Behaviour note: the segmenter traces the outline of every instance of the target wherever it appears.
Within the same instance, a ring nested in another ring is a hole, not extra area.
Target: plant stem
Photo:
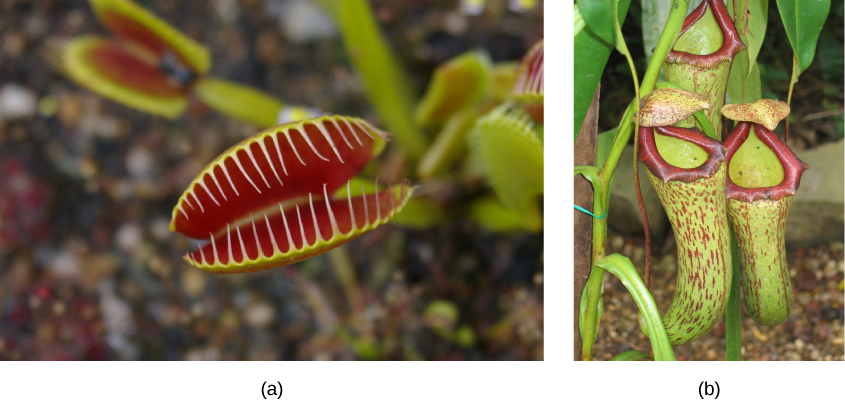
[[[331,266],[334,271],[346,297],[353,316],[357,317],[363,313],[364,305],[363,298],[359,290],[354,267],[350,257],[346,251],[345,245],[331,250],[328,254]]]
[[[793,53],[793,65],[792,76],[790,80],[790,84],[788,93],[787,106],[791,106],[791,99],[793,91],[794,84],[798,81],[798,77],[801,72],[800,68],[800,64],[795,53]],[[784,142],[787,142],[789,131],[789,120],[788,115],[786,119]]]
[[[673,6],[656,47],[651,61],[640,86],[640,98],[644,97],[654,89],[663,62],[676,41],[689,7],[689,0],[674,0]],[[603,199],[594,199],[594,214],[603,215],[608,203],[610,183],[620,158],[633,130],[633,109],[636,105],[632,104],[623,118],[609,156],[599,176],[601,180]],[[604,270],[600,268],[592,268],[587,284],[588,295],[587,299],[588,303],[585,313],[585,329],[582,335],[582,360],[591,360],[596,333],[594,328],[598,313],[598,301],[601,296]],[[607,224],[606,219],[593,218],[593,239],[592,264],[606,255],[606,242]]]
[[[593,218],[592,239],[593,244],[590,275],[586,284],[587,298],[587,307],[584,313],[584,324],[582,328],[582,360],[592,360],[592,353],[597,332],[598,304],[603,291],[602,285],[604,274],[604,269],[595,267],[595,262],[603,258],[606,254],[606,242],[607,226],[606,219]],[[605,205],[601,195],[601,191],[594,191],[593,213],[600,216],[604,215]]]
[[[740,290],[740,278],[739,253],[737,240],[731,224],[730,235],[732,259],[732,272],[731,291],[728,299],[726,315],[726,361],[741,361],[741,323]]]
[[[644,75],[641,87],[641,98],[647,95],[653,90],[654,86],[658,79],[661,68],[666,57],[673,47],[683,25],[689,6],[689,0],[674,0],[673,5],[663,31],[655,48],[653,57]]]
[[[369,99],[378,113],[386,128],[393,133],[396,143],[411,159],[416,160],[422,155],[429,142],[412,118],[412,111],[415,100],[405,73],[381,32],[368,0],[319,0],[318,3],[334,18],[339,30],[352,65],[362,80]]]

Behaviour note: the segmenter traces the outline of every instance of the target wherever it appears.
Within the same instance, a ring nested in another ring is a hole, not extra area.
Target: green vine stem
[[[635,180],[634,182],[638,203],[643,221],[645,236],[645,246],[646,250],[645,263],[645,285],[647,289],[649,285],[650,269],[650,237],[648,219],[647,213],[643,201],[639,179],[638,160],[638,136],[634,136],[634,149],[633,168]],[[616,18],[618,2],[615,2],[613,8],[613,20],[616,33],[616,47],[618,51],[626,57],[632,74],[635,92],[635,99],[641,99],[637,72],[632,58],[622,35],[618,18]],[[637,101],[633,103],[636,108],[634,123],[634,132],[638,132],[639,128],[641,111],[641,102]]]
[[[662,64],[675,42],[683,24],[689,5],[689,0],[675,0],[666,24],[655,49],[653,57],[644,75],[640,88],[640,97],[645,96],[654,89]],[[623,118],[609,156],[599,175],[603,195],[600,199],[594,198],[593,214],[603,215],[608,203],[611,180],[626,145],[634,129],[632,107],[638,107],[632,104]],[[586,286],[588,295],[584,329],[582,333],[582,360],[592,360],[593,350],[596,334],[595,328],[597,324],[598,302],[601,296],[604,270],[600,269],[592,269]],[[592,258],[593,263],[606,256],[607,219],[601,219],[593,218],[593,237]]]
[[[797,54],[793,53],[793,63],[792,76],[790,80],[790,84],[788,93],[787,106],[791,106],[791,101],[794,85],[798,80],[799,75],[801,74],[800,63],[797,57]],[[789,118],[786,118],[785,127],[784,144],[788,140],[789,128]]]

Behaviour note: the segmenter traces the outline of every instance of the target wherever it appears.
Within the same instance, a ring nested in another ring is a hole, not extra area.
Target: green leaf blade
[[[817,40],[830,9],[830,0],[777,0],[778,8],[788,37],[799,62],[801,72],[807,69],[814,58]]]
[[[574,118],[575,122],[574,131],[574,138],[577,136],[596,91],[609,56],[614,47],[612,34],[613,26],[612,21],[609,17],[610,12],[609,3],[605,19],[611,30],[610,40],[606,41],[592,31],[588,20],[586,25],[575,38],[574,49],[574,76],[579,78],[574,80],[575,85]],[[622,0],[618,6],[618,15],[620,22],[625,20],[631,0]],[[582,0],[582,4],[591,2]],[[582,18],[584,12],[581,8]]]
[[[610,44],[614,43],[614,27],[611,17],[613,0],[582,0],[577,2],[580,9],[580,13],[587,27],[591,30],[601,39]]]
[[[642,19],[643,44],[646,60],[646,64],[650,63],[652,56],[652,51],[656,46],[662,32],[664,24],[667,22],[670,10],[674,2],[663,0],[642,0],[642,11],[641,15]],[[703,0],[690,0],[688,9],[695,9]]]
[[[595,265],[616,275],[629,291],[637,304],[651,340],[655,361],[674,361],[675,357],[655,302],[630,260],[630,259],[619,254],[612,254],[595,262]]]
[[[653,357],[647,353],[643,351],[635,350],[630,350],[622,353],[610,360],[613,361],[630,361],[645,360],[649,360],[654,361]]]

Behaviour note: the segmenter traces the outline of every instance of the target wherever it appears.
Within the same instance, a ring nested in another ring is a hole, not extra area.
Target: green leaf
[[[747,48],[746,52],[738,54],[732,65],[727,86],[727,93],[728,103],[738,104],[743,103],[753,103],[761,98],[760,72],[756,60],[763,42],[765,35],[768,13],[768,0],[741,0],[735,2],[728,0],[726,6],[730,15],[734,18],[735,26]]]
[[[588,29],[584,29],[575,39],[574,50],[574,76],[578,78],[574,80],[574,137],[577,137],[593,99],[604,69],[612,49],[611,45],[601,40]]]
[[[635,350],[630,350],[622,353],[610,360],[613,361],[635,361],[643,359],[654,361],[653,357],[649,354],[643,351]]]
[[[744,77],[742,72],[747,71],[746,66],[747,60],[743,57],[738,57],[732,64],[727,86],[727,103],[735,104],[746,103],[752,103],[762,98],[760,72],[758,64],[755,62],[751,69],[751,73]]]
[[[796,56],[802,72],[808,68],[814,57],[818,37],[829,12],[830,6],[830,0],[777,0],[778,7],[786,32]]]
[[[601,39],[610,44],[614,44],[614,29],[611,17],[612,12],[613,0],[581,0],[577,2],[580,9],[580,13],[588,28],[594,32]]]
[[[580,10],[578,4],[574,4],[574,36],[577,36],[586,25],[580,13]]]
[[[596,91],[609,56],[613,46],[612,36],[610,41],[603,40],[592,31],[589,25],[581,31],[575,38],[574,49],[574,67],[575,85],[574,118],[575,122],[574,137],[577,136]],[[618,14],[620,21],[624,21],[631,0],[620,1]],[[605,16],[612,35],[612,21]],[[581,3],[591,3],[591,1],[582,0]],[[606,15],[610,15],[609,7]],[[582,17],[584,12],[582,8]]]
[[[612,254],[595,262],[595,265],[616,275],[632,295],[640,311],[651,341],[655,360],[660,361],[671,361],[675,360],[674,354],[654,300],[637,272],[630,259],[619,254]]]
[[[584,331],[585,317],[586,313],[586,309],[588,305],[588,288],[585,286],[582,293],[579,305],[579,330],[582,334]],[[594,327],[592,332],[597,333],[600,325],[601,318],[603,314],[603,302],[601,296],[598,300],[597,311],[598,311],[597,316]]]
[[[751,74],[765,36],[768,16],[768,0],[744,0],[734,1],[728,0],[725,3],[743,42],[746,46],[747,50],[744,54],[741,54],[734,60],[745,59],[743,74],[747,75]]]
[[[594,191],[598,194],[597,197],[601,198],[602,191],[601,180],[599,176],[600,168],[593,166],[575,166],[574,173],[583,175],[587,180],[591,182]]]
[[[719,139],[710,122],[706,114],[702,111],[698,111],[694,114],[697,124],[701,129],[707,136],[716,140],[720,140]]]
[[[665,24],[668,19],[670,9],[674,3],[673,1],[659,0],[642,0],[642,21],[643,43],[647,66],[650,62],[653,54],[653,50],[656,46]],[[689,5],[689,9],[695,9],[703,0],[692,0]]]
[[[614,140],[618,131],[618,126],[612,129],[598,134],[596,145],[596,166],[599,167],[603,166],[610,154]]]
[[[614,43],[616,48],[620,53],[624,55],[631,61],[631,58],[621,31],[622,20],[617,19],[615,21],[611,18],[613,22],[613,26],[615,34],[615,38]],[[617,15],[619,11],[618,8],[618,0],[609,0],[611,4],[611,11],[612,15]],[[634,84],[638,84],[638,80],[636,77]],[[632,71],[632,75],[635,75],[634,72]]]

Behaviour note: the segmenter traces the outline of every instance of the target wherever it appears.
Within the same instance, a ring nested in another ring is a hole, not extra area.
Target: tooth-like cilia
[[[350,180],[384,147],[386,134],[360,119],[341,116],[324,116],[275,127],[261,132],[232,147],[209,164],[189,186],[174,209],[170,228],[192,238],[209,240],[207,244],[186,255],[185,260],[198,268],[217,273],[230,273],[261,270],[285,265],[325,252],[385,223],[404,206],[414,189],[405,180],[396,188],[379,189],[377,180],[371,193],[351,191]],[[346,186],[345,194],[341,195],[342,186]]]
[[[524,57],[517,68],[516,75],[516,82],[513,93],[515,99],[521,103],[523,107],[536,122],[543,124],[544,118],[544,41],[540,39],[529,51]]]

